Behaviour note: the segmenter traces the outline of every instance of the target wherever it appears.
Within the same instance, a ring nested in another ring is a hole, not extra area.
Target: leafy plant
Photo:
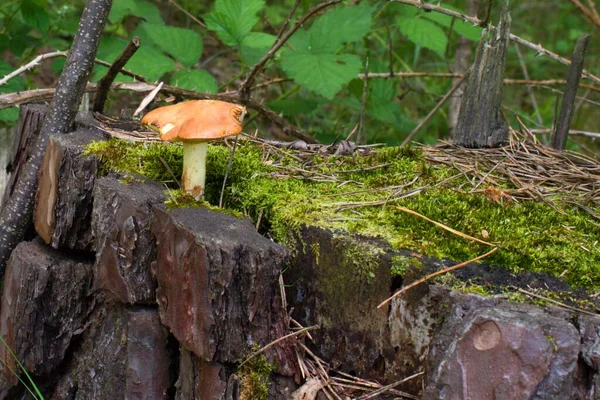
[[[17,364],[20,370],[23,372],[27,379],[27,382],[22,378],[18,371],[14,371],[8,364],[4,359],[0,359],[0,361],[4,366],[7,369],[18,379],[23,386],[31,395],[35,400],[45,400],[39,389],[25,368],[11,348],[8,345],[3,337],[0,334],[0,343],[6,348],[8,352],[13,358]]]

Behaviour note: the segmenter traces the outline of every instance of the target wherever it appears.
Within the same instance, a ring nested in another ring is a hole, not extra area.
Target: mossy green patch
[[[241,140],[236,151],[224,194],[225,206],[249,216],[278,241],[290,244],[297,238],[296,232],[302,225],[321,227],[337,231],[384,239],[395,249],[408,249],[433,257],[464,261],[485,253],[490,248],[459,237],[415,216],[401,212],[393,206],[403,206],[467,234],[500,245],[500,250],[487,258],[486,263],[499,265],[514,271],[544,271],[555,276],[561,276],[573,286],[600,289],[600,228],[587,214],[567,204],[557,203],[560,213],[547,204],[533,201],[497,204],[482,194],[474,194],[460,188],[465,177],[450,179],[460,173],[452,168],[427,163],[419,150],[404,147],[379,149],[368,154],[343,157],[299,154],[292,151],[258,146]],[[92,144],[87,151],[99,155],[105,169],[136,172],[176,188],[175,177],[180,178],[182,158],[180,146],[169,144],[130,144],[112,140],[107,142]],[[217,205],[231,150],[224,146],[209,146],[207,161],[207,183],[205,197],[209,203]],[[370,277],[368,264],[362,273],[366,279]],[[163,166],[169,164],[170,171]]]
[[[269,391],[269,377],[275,368],[266,360],[265,356],[261,354],[251,359],[242,366],[239,372],[240,378],[240,385],[241,387],[240,400],[267,400]]]

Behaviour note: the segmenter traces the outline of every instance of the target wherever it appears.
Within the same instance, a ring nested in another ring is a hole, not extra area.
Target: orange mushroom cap
[[[141,123],[154,125],[160,128],[161,137],[162,141],[187,140],[205,140],[216,139],[239,134],[242,129],[241,123],[246,113],[246,108],[240,105],[216,100],[194,100],[158,108],[146,114]]]

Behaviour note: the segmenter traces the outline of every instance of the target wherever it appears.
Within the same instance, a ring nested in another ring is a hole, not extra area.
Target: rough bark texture
[[[177,209],[167,212],[161,207],[154,207],[154,216],[151,226],[157,242],[157,262],[152,266],[159,286],[156,294],[162,321],[185,348],[196,354],[204,362],[237,363],[250,353],[253,345],[265,345],[286,334],[287,328],[287,315],[282,303],[278,280],[288,254],[284,248],[257,234],[249,219],[238,219],[228,215],[201,208]],[[288,342],[284,341],[267,352],[268,358],[275,361],[281,374],[290,375],[294,373],[293,358]]]
[[[459,117],[454,140],[458,145],[477,148],[486,147],[495,147],[508,142],[508,126],[502,117],[500,111],[503,94],[503,81],[505,70],[505,62],[509,41],[511,22],[507,4],[505,2],[499,25],[494,28],[484,31],[476,51],[475,61],[468,78],[461,105]]]
[[[469,67],[472,50],[472,42],[464,37],[460,37],[459,41],[454,54],[454,62],[452,68],[452,72],[462,74],[466,73]],[[458,121],[458,116],[460,111],[460,107],[464,90],[464,83],[455,92],[451,99],[450,97],[448,115],[448,127],[451,138],[453,137]],[[478,16],[479,0],[467,0],[466,11],[466,15]],[[460,78],[455,78],[451,81],[453,86],[460,82]],[[462,22],[456,21],[454,23],[460,23]]]
[[[0,319],[0,334],[15,353],[27,370],[36,375],[49,376],[63,359],[74,335],[84,325],[92,304],[91,297],[92,261],[67,256],[36,242],[22,242],[14,251],[8,264],[4,281]],[[0,359],[4,361],[0,366],[0,399],[7,398],[8,390],[16,383],[16,377],[6,369],[4,362],[14,371],[19,371],[13,358],[4,346],[0,346]]]
[[[589,34],[581,36],[578,40],[576,48],[574,52],[569,70],[566,86],[562,101],[560,113],[558,117],[557,124],[552,140],[552,147],[559,150],[564,150],[567,140],[569,130],[574,111],[577,92],[583,69],[585,51],[590,38]]]
[[[86,5],[81,18],[78,30],[58,83],[56,93],[51,104],[50,111],[43,124],[40,135],[37,139],[29,160],[20,177],[13,194],[4,206],[0,215],[0,276],[4,274],[4,269],[11,252],[22,239],[30,223],[33,210],[34,198],[39,168],[50,136],[54,134],[67,133],[71,128],[87,82],[92,70],[100,38],[112,4],[112,0],[89,0]]]
[[[96,260],[94,286],[112,298],[125,303],[155,303],[155,282],[151,274],[150,263],[156,259],[156,247],[154,237],[150,230],[151,206],[155,204],[162,204],[166,199],[163,189],[159,184],[145,180],[139,177],[127,176],[107,177],[97,180],[94,191],[94,205],[92,217],[92,227],[95,240]]]
[[[90,326],[85,332],[81,346],[74,354],[73,358],[52,393],[49,399],[90,400],[121,399],[166,399],[168,390],[173,384],[170,372],[170,363],[171,353],[168,347],[166,330],[160,323],[157,310],[153,308],[126,307],[122,305],[105,306],[93,315]]]
[[[90,250],[92,242],[91,215],[93,196],[92,196],[98,164],[96,156],[82,156],[86,145],[93,141],[106,140],[106,135],[97,130],[89,129],[78,129],[77,134],[65,135],[55,135],[50,138],[40,171],[34,214],[34,223],[37,232],[44,241],[55,249],[63,247],[76,250]]]
[[[586,376],[590,374],[591,366],[580,362],[581,338],[570,314],[557,309],[544,311],[537,307],[477,296],[454,293],[444,289],[434,287],[423,302],[423,306],[416,309],[426,317],[433,317],[444,322],[436,328],[436,335],[429,348],[428,363],[428,382],[423,399],[462,398],[467,394],[473,398],[532,399],[586,399],[589,388]],[[446,311],[430,309],[435,304],[446,304]]]
[[[44,105],[23,105],[20,109],[19,119],[16,127],[11,156],[8,161],[6,172],[11,175],[4,189],[2,205],[6,202],[14,192],[15,187],[21,176],[23,170],[29,161],[33,152],[36,140],[39,134],[45,117],[48,111],[48,107]]]

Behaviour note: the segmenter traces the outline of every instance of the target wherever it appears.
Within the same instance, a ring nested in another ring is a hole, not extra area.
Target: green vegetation
[[[0,334],[0,344],[6,348],[7,352],[11,356],[18,367],[16,371],[9,365],[9,361],[7,360],[0,359],[0,363],[2,363],[7,371],[8,371],[17,378],[22,385],[32,397],[33,399],[38,400],[44,400],[44,397],[28,372],[22,363],[21,363],[16,355],[2,336]],[[20,371],[25,375],[26,379],[22,378]]]
[[[245,363],[238,372],[240,376],[241,391],[240,396],[240,400],[268,400],[269,384],[269,376],[274,370],[273,366],[269,363],[264,355],[260,354]]]
[[[313,14],[266,65],[256,84],[278,81],[252,90],[252,97],[325,143],[348,134],[359,120],[363,83],[358,74],[363,73],[368,58],[369,74],[395,72],[447,73],[452,70],[460,37],[466,38],[473,49],[483,30],[479,27],[435,12],[425,12],[409,5],[379,0],[365,0],[358,4],[346,1]],[[273,44],[296,0],[216,0],[208,2],[185,0],[164,3],[157,0],[114,0],[98,53],[100,59],[111,63],[134,36],[141,38],[142,46],[127,64],[127,69],[148,79],[200,92],[216,93],[236,90],[252,68]],[[0,78],[33,59],[36,54],[55,50],[69,50],[85,0],[4,0],[0,12]],[[375,78],[369,79],[365,115],[365,141],[399,144],[453,85],[448,77],[422,76],[402,79]],[[512,0],[510,4],[514,33],[565,57],[570,57],[577,37],[587,32],[594,34],[594,28],[582,12],[570,2],[558,0],[539,2]],[[551,128],[555,110],[556,92],[563,87],[506,85],[504,115],[518,128],[517,114],[528,127]],[[53,85],[64,64],[64,56],[53,59],[0,87],[0,94]],[[565,79],[568,68],[521,45],[520,52],[532,80]],[[597,131],[598,91],[591,90],[583,96],[594,102],[579,102],[573,124],[574,129]],[[448,136],[448,107],[446,103],[414,140],[430,143]],[[122,108],[137,108],[140,96],[125,96],[120,92],[111,94],[107,114],[118,115]],[[507,60],[507,78],[522,79],[524,74],[515,46],[510,46]],[[591,39],[586,58],[586,68],[597,75],[600,59],[597,40]],[[485,18],[488,2],[481,2],[479,13],[467,12],[464,0],[446,0],[442,7]],[[301,0],[289,24],[288,29],[319,2]],[[251,118],[245,130],[267,132],[271,122],[259,116]],[[0,123],[14,124],[18,116],[18,108],[0,109]],[[582,149],[596,144],[580,138],[571,138],[568,145]],[[492,2],[491,22],[497,21],[502,2]],[[105,66],[96,65],[92,79],[96,81],[107,71]],[[119,75],[117,81],[129,81],[130,77]]]
[[[452,180],[444,185],[435,185],[457,173],[452,168],[427,164],[420,152],[409,148],[385,148],[364,156],[342,157],[312,155],[299,162],[298,153],[279,149],[267,149],[242,141],[238,146],[224,195],[225,208],[239,211],[260,222],[261,230],[270,232],[279,242],[293,244],[294,234],[302,224],[353,233],[386,240],[394,249],[408,249],[433,257],[464,261],[485,253],[490,247],[471,242],[441,229],[419,218],[397,210],[394,205],[403,206],[469,235],[484,239],[482,231],[488,232],[486,240],[499,245],[501,249],[486,259],[488,263],[505,267],[513,271],[544,271],[555,276],[561,276],[574,286],[592,289],[600,288],[600,252],[597,246],[600,241],[600,228],[588,215],[568,205],[563,205],[559,213],[546,204],[526,201],[516,204],[498,204],[481,194],[471,194],[458,189],[464,178]],[[173,186],[173,179],[154,158],[159,155],[167,158],[176,177],[181,169],[181,146],[167,144],[129,144],[116,140],[91,145],[88,151],[99,155],[106,168],[138,173]],[[222,182],[231,151],[225,146],[208,146],[206,199],[212,204],[218,204]],[[361,259],[356,263],[362,276],[370,278],[371,267]],[[387,201],[393,194],[409,193],[416,189],[422,189],[417,194],[394,201]],[[393,263],[400,274],[407,266],[397,259]],[[359,249],[353,254],[369,255],[368,249]]]

